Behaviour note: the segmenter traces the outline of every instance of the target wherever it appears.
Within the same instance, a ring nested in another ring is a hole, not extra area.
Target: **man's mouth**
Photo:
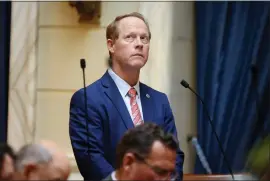
[[[141,54],[134,54],[131,56],[138,56],[143,58],[143,55]]]

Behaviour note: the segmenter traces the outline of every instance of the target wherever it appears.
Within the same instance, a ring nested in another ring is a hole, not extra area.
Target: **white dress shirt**
[[[110,67],[108,70],[108,72],[109,74],[115,83],[125,103],[130,115],[132,120],[133,120],[131,108],[130,101],[130,97],[128,96],[128,92],[132,87],[115,73]],[[137,93],[136,100],[139,107],[139,108],[141,115],[141,119],[144,120],[143,117],[142,107],[140,97],[140,91],[139,80],[136,85],[133,87],[136,89]]]
[[[117,181],[116,176],[116,172],[114,170],[111,174],[112,179],[113,181]]]

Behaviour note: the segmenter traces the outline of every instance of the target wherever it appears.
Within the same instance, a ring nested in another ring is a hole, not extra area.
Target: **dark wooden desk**
[[[199,180],[197,181],[204,180],[233,180],[231,176],[232,175],[208,175],[192,174],[184,174],[183,179],[185,181],[195,181]],[[236,180],[255,180],[251,178],[253,177],[252,176],[246,173],[242,173],[244,174],[234,174],[235,181]]]

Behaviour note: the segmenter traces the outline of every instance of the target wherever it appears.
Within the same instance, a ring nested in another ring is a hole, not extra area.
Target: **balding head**
[[[61,173],[61,180],[66,180],[68,177],[70,173],[70,166],[69,161],[64,151],[60,149],[61,148],[54,143],[54,142],[47,140],[41,140],[39,144],[41,145],[49,151],[52,155],[53,159],[52,164],[54,168],[54,169],[58,171],[58,173]]]
[[[31,144],[25,146],[19,151],[18,156],[15,163],[16,173],[14,179],[31,180],[65,180],[68,178],[70,171],[68,160],[64,152],[60,150],[60,149],[55,143],[51,141],[44,140],[39,143]]]
[[[36,144],[29,144],[24,146],[19,150],[15,164],[15,167],[16,171],[22,171],[26,165],[33,164],[49,164],[52,160],[52,156],[49,151],[40,145]]]

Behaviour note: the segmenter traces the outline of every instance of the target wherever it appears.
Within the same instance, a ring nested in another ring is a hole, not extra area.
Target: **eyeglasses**
[[[135,34],[128,34],[128,35],[124,37],[124,40],[131,43],[135,41],[137,39],[137,35]],[[140,36],[140,41],[144,44],[148,44],[150,40],[150,38],[146,35],[142,35],[144,36]]]
[[[164,169],[156,166],[152,166],[151,164],[147,163],[147,161],[140,155],[136,153],[134,153],[134,154],[138,161],[139,161],[145,164],[146,165],[156,173],[159,177],[164,178],[160,180],[169,180],[173,181],[178,179],[179,178],[179,174],[178,176],[177,172]]]

